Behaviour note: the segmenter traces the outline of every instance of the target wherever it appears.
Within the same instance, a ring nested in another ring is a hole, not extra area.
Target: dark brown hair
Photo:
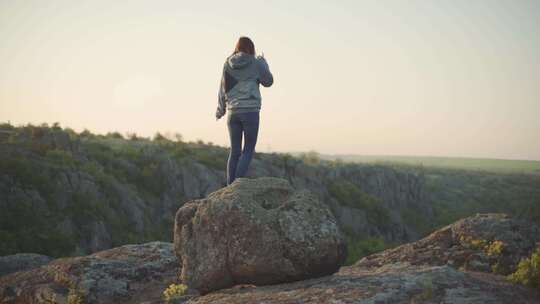
[[[239,52],[247,53],[248,54],[255,55],[255,49],[254,44],[250,38],[243,36],[241,37],[240,37],[237,43],[233,54],[235,54]]]

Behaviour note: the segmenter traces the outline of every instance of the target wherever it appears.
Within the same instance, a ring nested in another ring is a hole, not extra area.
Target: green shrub
[[[187,286],[184,284],[171,284],[168,288],[163,291],[163,295],[166,302],[168,303],[179,297],[183,296],[187,290]]]
[[[17,244],[18,240],[14,234],[15,233],[9,232],[11,231],[0,230],[0,242],[2,245],[0,248],[0,256],[13,254],[18,252],[18,248]]]
[[[181,142],[177,142],[174,146],[171,151],[171,153],[174,159],[179,160],[181,160],[190,155],[192,155],[192,152],[185,143]]]
[[[522,284],[540,291],[540,244],[539,244],[529,258],[522,259],[519,264],[515,272],[508,276],[508,278],[511,282]]]
[[[16,200],[5,205],[4,209],[0,213],[0,245],[0,255],[7,255],[22,252],[31,252],[43,254],[56,257],[68,255],[75,247],[75,243],[70,236],[64,234],[57,230],[55,225],[58,220],[56,217],[39,213],[31,204],[23,200]]]
[[[225,170],[228,156],[226,150],[219,149],[214,149],[210,147],[203,147],[194,149],[192,155],[195,160],[204,165],[210,168],[218,170]]]
[[[183,143],[183,138],[182,134],[178,133],[174,133],[174,139],[179,143]]]
[[[93,138],[96,136],[88,130],[86,129],[84,129],[79,135],[81,136],[79,137],[86,138]]]
[[[108,132],[105,136],[109,138],[118,139],[124,139],[123,135],[120,133],[116,131],[114,132]]]
[[[56,164],[67,167],[71,167],[75,166],[75,161],[71,152],[59,149],[53,149],[46,151],[45,157]]]
[[[413,304],[421,303],[432,302],[433,299],[435,295],[433,282],[431,279],[427,278],[426,279],[419,281],[418,284],[421,292],[417,294],[414,295],[411,299],[410,303]]]
[[[8,157],[0,158],[0,172],[11,177],[15,182],[28,188],[34,188],[43,193],[51,190],[52,184],[53,182],[47,174],[48,172],[47,168],[44,168],[44,164],[41,162],[30,160],[21,157],[17,157]]]
[[[320,154],[318,152],[314,151],[308,151],[310,152],[302,153],[300,155],[300,159],[306,164],[315,166],[320,164],[321,162]]]
[[[168,141],[168,139],[163,135],[159,132],[156,132],[153,138],[154,143],[155,142],[164,141]]]
[[[407,208],[401,210],[401,216],[404,222],[409,225],[413,227],[418,232],[422,235],[426,235],[433,231],[434,229],[428,218],[422,215],[419,211],[414,209]]]
[[[143,166],[140,177],[136,184],[140,189],[144,189],[153,195],[159,197],[162,193],[166,191],[167,185],[163,175],[160,170],[158,162],[149,162]]]
[[[506,245],[503,241],[497,240],[495,240],[490,243],[485,250],[486,250],[487,255],[492,256],[496,256],[500,255],[503,251]]]
[[[69,215],[72,220],[78,225],[83,226],[91,223],[98,219],[103,219],[107,213],[106,206],[104,202],[99,200],[91,194],[86,192],[75,192],[71,194],[70,201],[68,205],[63,211],[64,214]]]
[[[385,223],[389,222],[389,215],[388,210],[381,205],[381,200],[360,190],[357,186],[350,182],[345,180],[335,180],[327,183],[327,188],[330,194],[331,195],[336,198],[341,205],[364,210],[366,212],[368,221],[372,224],[380,227],[385,225]]]
[[[492,265],[491,266],[491,272],[492,272],[496,274],[504,274],[505,270],[505,266],[504,268],[501,263],[498,262]]]
[[[84,304],[85,302],[83,294],[78,290],[75,288],[70,288],[68,292],[67,300],[67,304]]]
[[[46,293],[43,297],[43,303],[46,304],[58,304],[57,298],[55,293],[52,293],[48,295]]]
[[[374,253],[382,251],[391,247],[393,247],[393,244],[387,243],[384,239],[380,238],[375,238],[371,237],[367,238],[363,238],[355,237],[349,235],[346,237],[347,243],[347,259],[344,265],[351,265],[363,257],[367,256]]]
[[[9,122],[0,122],[0,129],[5,130],[12,130],[16,128],[8,121]]]

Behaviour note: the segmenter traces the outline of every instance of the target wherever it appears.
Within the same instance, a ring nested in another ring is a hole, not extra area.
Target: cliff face
[[[271,155],[262,155],[259,159],[254,161],[251,176],[275,176],[285,178],[296,188],[305,188],[319,195],[322,200],[332,207],[342,226],[347,230],[360,235],[381,237],[392,242],[404,242],[418,239],[421,233],[413,223],[407,223],[403,216],[404,212],[415,212],[419,217],[428,219],[433,217],[433,211],[430,204],[425,198],[425,180],[422,171],[412,169],[406,170],[388,166],[351,164],[345,165],[323,166],[310,166],[297,159],[276,159]]]
[[[203,197],[225,185],[226,149],[193,143],[154,142],[143,140],[74,136],[59,128],[18,129],[0,144],[0,204],[2,210],[3,238],[5,254],[23,251],[45,253],[52,255],[85,254],[132,242],[159,240],[170,241],[174,212],[187,201]],[[417,239],[420,234],[415,226],[403,220],[403,210],[413,210],[423,217],[430,218],[433,211],[424,199],[422,174],[411,170],[402,170],[386,166],[316,164],[308,164],[300,159],[282,155],[258,154],[250,169],[249,176],[272,176],[285,178],[296,188],[306,188],[319,196],[321,200],[331,208],[344,230],[356,235],[380,237],[392,242],[402,242]],[[23,218],[32,226],[19,230]],[[42,239],[36,239],[36,235],[41,235]]]
[[[166,140],[162,138],[151,140],[138,138],[124,139],[119,135],[97,136],[85,132],[77,134],[72,131],[55,127],[26,127],[2,129],[0,124],[0,236],[0,256],[21,252],[32,252],[55,256],[86,254],[129,243],[155,241],[171,241],[174,212],[187,201],[200,198],[224,186],[227,149],[208,144]],[[272,176],[287,179],[294,188],[304,188],[316,194],[322,202],[330,207],[346,236],[358,239],[376,237],[391,243],[402,243],[416,240],[438,227],[479,212],[503,212],[528,217],[540,223],[540,178],[536,176],[489,174],[405,166],[352,164],[306,159],[285,154],[256,153],[248,174],[252,177]]]

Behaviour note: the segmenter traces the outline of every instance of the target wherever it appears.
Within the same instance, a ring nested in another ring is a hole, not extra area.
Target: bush
[[[95,135],[91,133],[92,132],[87,129],[84,129],[79,135],[80,137],[85,138],[94,138],[95,136]]]
[[[315,166],[320,164],[321,162],[320,154],[318,152],[314,151],[308,151],[310,152],[300,154],[300,157],[303,161],[306,164]]]
[[[522,284],[540,291],[540,244],[539,244],[529,258],[521,260],[515,272],[508,276],[508,278],[511,282]]]
[[[7,255],[22,252],[30,252],[43,254],[56,257],[64,256],[72,252],[75,247],[75,243],[69,235],[65,235],[55,228],[55,224],[59,218],[44,215],[40,212],[29,202],[22,200],[18,200],[7,204],[0,213],[0,245],[0,255]]]
[[[388,210],[381,205],[381,200],[360,190],[357,186],[350,182],[345,180],[336,180],[327,184],[327,188],[330,194],[331,195],[336,198],[341,205],[364,210],[366,212],[368,221],[372,224],[380,227],[385,225],[389,220]]]
[[[506,245],[505,243],[499,240],[496,240],[492,242],[487,246],[486,251],[487,255],[492,256],[496,256],[500,255],[503,251]]]
[[[115,131],[116,132],[108,132],[105,136],[109,138],[118,139],[124,139],[124,137],[119,132]]]
[[[168,303],[175,299],[184,295],[188,287],[184,284],[171,284],[168,288],[163,291],[163,295],[166,302]]]
[[[183,143],[183,136],[179,133],[174,133],[174,137],[176,140],[176,141],[181,143],[182,141]]]
[[[71,152],[62,150],[60,149],[54,149],[46,151],[45,157],[55,163],[62,166],[68,167],[72,167],[75,165],[75,161]]]
[[[221,170],[226,170],[228,155],[225,149],[216,149],[208,147],[203,147],[201,148],[197,148],[192,150],[192,156],[195,160],[204,165],[212,169]]]
[[[422,213],[418,210],[410,208],[405,208],[407,209],[402,209],[400,213],[402,218],[404,222],[414,228],[421,235],[426,235],[433,231],[433,227],[429,219],[422,215]]]
[[[153,140],[154,142],[167,141],[169,140],[163,135],[159,132],[158,132],[154,134]]]
[[[11,131],[15,129],[15,127],[9,122],[5,123],[7,122],[0,122],[0,130],[4,130]]]
[[[362,239],[357,237],[347,236],[347,259],[344,265],[351,265],[363,257],[367,256],[374,253],[382,251],[391,247],[393,247],[393,245],[385,242],[385,240],[381,238],[375,238],[371,237]]]
[[[0,256],[8,255],[13,254],[18,252],[18,248],[17,244],[18,240],[16,236],[12,232],[3,230],[0,230],[0,242],[2,245],[2,247],[0,247]]]
[[[67,303],[70,304],[84,304],[85,302],[83,294],[78,290],[75,288],[73,287],[69,289],[69,290],[67,298]]]
[[[146,190],[153,195],[158,197],[167,190],[166,188],[167,186],[162,173],[161,173],[159,165],[157,162],[149,162],[144,164],[142,168],[140,178],[135,184]]]

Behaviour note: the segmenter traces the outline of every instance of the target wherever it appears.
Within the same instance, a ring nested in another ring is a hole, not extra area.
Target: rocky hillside
[[[94,135],[87,131],[80,133],[57,126],[35,126],[15,127],[4,123],[0,127],[0,243],[0,255],[28,252],[38,253],[56,257],[72,255],[83,255],[131,243],[140,243],[158,240],[172,242],[171,228],[176,210],[189,200],[201,198],[225,185],[225,168],[228,149],[201,142],[183,142],[180,137],[156,135],[152,140],[131,135],[126,139],[121,134]],[[477,212],[506,212],[540,221],[540,177],[455,171],[406,166],[350,164],[337,161],[322,161],[312,154],[296,157],[286,154],[257,153],[250,169],[250,177],[271,176],[284,178],[297,188],[305,188],[316,194],[320,200],[331,208],[348,240],[350,263],[356,258],[392,245],[416,240],[438,227]]]
[[[511,272],[515,267],[516,260],[529,255],[535,243],[540,240],[537,226],[499,214],[486,214],[467,218],[445,227],[418,241],[366,257],[353,266],[343,267],[335,274],[307,280],[269,286],[237,285],[231,288],[215,291],[203,296],[191,294],[178,298],[174,303],[376,303],[540,303],[540,295],[533,290],[509,282],[501,273]],[[58,303],[66,303],[68,298],[93,303],[163,303],[161,292],[171,283],[176,281],[177,261],[170,243],[155,242],[141,245],[128,245],[96,253],[89,256],[57,259],[43,266],[16,272],[0,277],[0,303],[54,303],[45,301],[53,299]]]
[[[151,140],[141,138],[123,139],[118,135],[98,136],[87,133],[76,134],[68,129],[29,126],[22,128],[11,128],[5,137],[0,139],[0,208],[4,211],[0,216],[0,239],[4,245],[0,253],[34,252],[57,256],[73,254],[87,254],[127,243],[157,240],[172,241],[171,227],[173,222],[173,214],[185,201],[203,197],[225,185],[226,149],[205,144],[174,141],[161,137]],[[432,210],[424,199],[423,186],[424,180],[421,172],[380,166],[342,165],[330,162],[316,162],[279,154],[257,154],[250,169],[249,176],[273,176],[285,178],[295,187],[309,189],[318,195],[334,212],[343,228],[353,235],[379,237],[389,241],[400,242],[417,239],[420,234],[416,227],[403,219],[402,210],[411,210],[424,218],[432,218]],[[26,225],[20,225],[23,218]]]

